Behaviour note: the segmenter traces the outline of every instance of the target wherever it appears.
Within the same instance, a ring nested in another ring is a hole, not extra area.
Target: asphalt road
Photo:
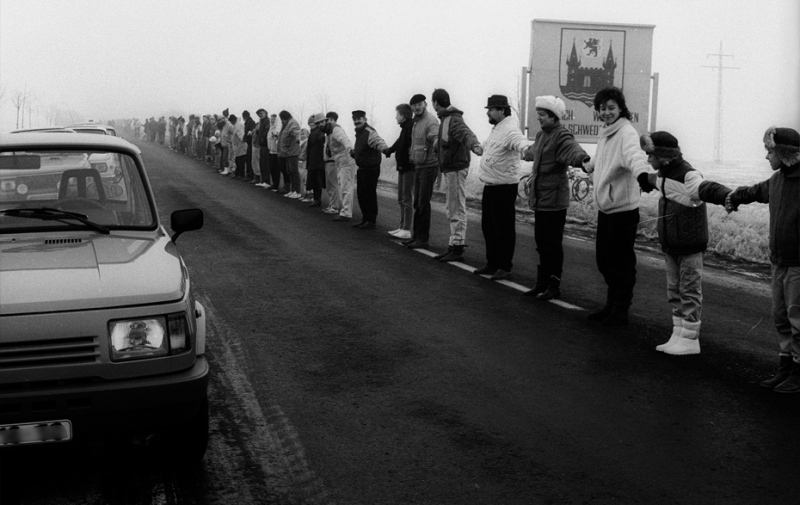
[[[211,167],[157,146],[142,144],[143,154],[166,225],[171,211],[195,206],[205,210],[205,228],[181,236],[177,243],[208,316],[208,354],[211,364],[211,439],[205,461],[196,467],[176,467],[150,439],[48,449],[2,461],[2,504],[173,504],[334,504],[797,504],[800,499],[800,405],[797,395],[779,395],[756,386],[778,362],[768,286],[762,277],[709,266],[706,270],[701,356],[671,357],[653,350],[672,332],[661,257],[647,250],[639,251],[639,278],[628,328],[604,328],[584,318],[604,298],[604,284],[595,267],[593,241],[577,228],[567,240],[562,302],[539,302],[519,295],[535,278],[536,258],[531,226],[520,221],[512,282],[497,283],[468,273],[484,264],[478,212],[470,215],[466,265],[441,264],[418,251],[406,250],[386,233],[400,221],[390,187],[381,198],[378,230],[357,230],[303,204],[216,173]],[[448,224],[437,202],[431,229],[434,253],[446,248]]]

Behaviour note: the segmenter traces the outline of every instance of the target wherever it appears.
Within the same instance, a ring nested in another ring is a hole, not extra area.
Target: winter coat
[[[248,145],[252,145],[253,135],[253,131],[256,126],[256,122],[250,117],[244,121],[245,137],[245,141]]]
[[[271,125],[268,117],[264,119],[259,121],[256,132],[253,134],[256,136],[253,141],[257,140],[259,147],[268,147],[269,139],[269,134]]]
[[[493,126],[488,138],[483,143],[483,154],[480,165],[479,178],[484,184],[495,185],[518,184],[520,177],[519,172],[521,165],[521,153],[533,143],[522,134],[516,119],[508,116]]]
[[[800,163],[787,167],[785,164],[767,180],[750,187],[740,187],[734,190],[731,200],[734,205],[743,204],[754,202],[768,203],[770,216],[769,235],[770,262],[778,266],[800,266]]]
[[[233,153],[234,157],[243,156],[247,154],[247,145],[244,139],[245,134],[245,130],[243,122],[239,120],[233,125],[232,142]]]
[[[435,146],[438,135],[438,119],[426,110],[421,116],[413,117],[412,140],[409,154],[410,160],[416,169],[434,167],[438,167],[438,159],[436,155]]]
[[[588,173],[594,172],[594,200],[599,210],[606,214],[622,212],[638,209],[640,198],[640,187],[637,181],[637,176],[651,171],[646,156],[640,146],[638,134],[628,119],[619,118],[615,123],[601,129],[594,159],[583,166]]]
[[[452,106],[437,112],[441,122],[439,126],[437,141],[437,156],[442,172],[445,173],[470,168],[470,152],[480,144],[477,138],[463,120],[463,112]]]
[[[306,167],[308,171],[317,170],[324,170],[325,166],[324,158],[325,140],[325,136],[323,132],[320,128],[315,128],[310,131],[306,146]]]
[[[300,143],[299,139],[300,129],[298,122],[293,118],[289,118],[285,125],[281,128],[278,140],[278,156],[282,158],[286,158],[294,156],[299,156],[300,148]]]
[[[352,145],[343,128],[337,124],[334,124],[331,131],[328,135],[326,148],[329,153],[329,158],[334,160],[338,168],[343,168],[355,165],[353,158],[349,154],[352,148]]]
[[[355,132],[356,137],[353,157],[359,169],[379,169],[380,167],[382,158],[381,151],[387,149],[387,145],[374,129],[370,125],[366,124],[361,128],[357,128]]]
[[[568,173],[569,166],[582,166],[583,162],[588,160],[588,156],[579,144],[575,141],[574,137],[560,122],[556,122],[553,126],[544,128],[537,133],[534,142],[534,160],[530,179],[531,189],[529,196],[529,206],[531,210],[550,211],[562,210],[569,207],[571,195]]]

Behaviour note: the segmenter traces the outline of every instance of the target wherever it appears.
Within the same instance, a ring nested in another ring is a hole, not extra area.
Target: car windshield
[[[0,152],[0,233],[78,228],[101,230],[128,229],[153,229],[156,225],[153,201],[134,157],[123,153],[79,150],[61,150],[57,151],[26,151]]]

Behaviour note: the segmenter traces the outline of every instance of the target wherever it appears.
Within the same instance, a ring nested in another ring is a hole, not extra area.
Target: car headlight
[[[159,357],[183,352],[189,349],[189,334],[187,321],[184,312],[160,317],[113,321],[109,323],[111,357],[112,361],[119,361]]]

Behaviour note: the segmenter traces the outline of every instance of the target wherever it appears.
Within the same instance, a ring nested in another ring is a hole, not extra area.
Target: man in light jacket
[[[410,161],[414,166],[414,214],[412,238],[401,243],[407,247],[414,249],[427,249],[429,245],[429,237],[431,214],[431,200],[433,192],[433,188],[439,172],[439,163],[436,153],[436,144],[438,136],[439,124],[437,118],[426,110],[427,106],[426,97],[421,94],[415,94],[409,102],[414,114],[410,155]]]
[[[298,164],[300,149],[300,128],[298,123],[288,111],[283,110],[279,114],[282,126],[278,140],[278,157],[281,170],[285,175],[288,174],[288,181],[290,181],[291,189],[287,194],[286,183],[283,191],[287,197],[295,199],[301,198],[300,176]]]
[[[352,216],[354,181],[356,166],[354,161],[350,154],[353,147],[343,128],[334,122],[328,120],[325,131],[328,136],[326,149],[336,165],[341,198],[341,205],[339,215],[332,220],[336,221],[350,221]],[[332,113],[328,113],[329,118]]]
[[[508,278],[511,272],[516,239],[515,224],[515,204],[520,176],[520,155],[533,143],[521,133],[517,120],[511,117],[511,110],[506,95],[492,95],[488,100],[486,108],[490,124],[494,125],[489,136],[483,144],[483,154],[480,165],[479,176],[480,181],[485,184],[482,199],[482,216],[481,223],[486,246],[486,265],[472,272],[479,275],[491,275],[491,280],[500,280]]]

